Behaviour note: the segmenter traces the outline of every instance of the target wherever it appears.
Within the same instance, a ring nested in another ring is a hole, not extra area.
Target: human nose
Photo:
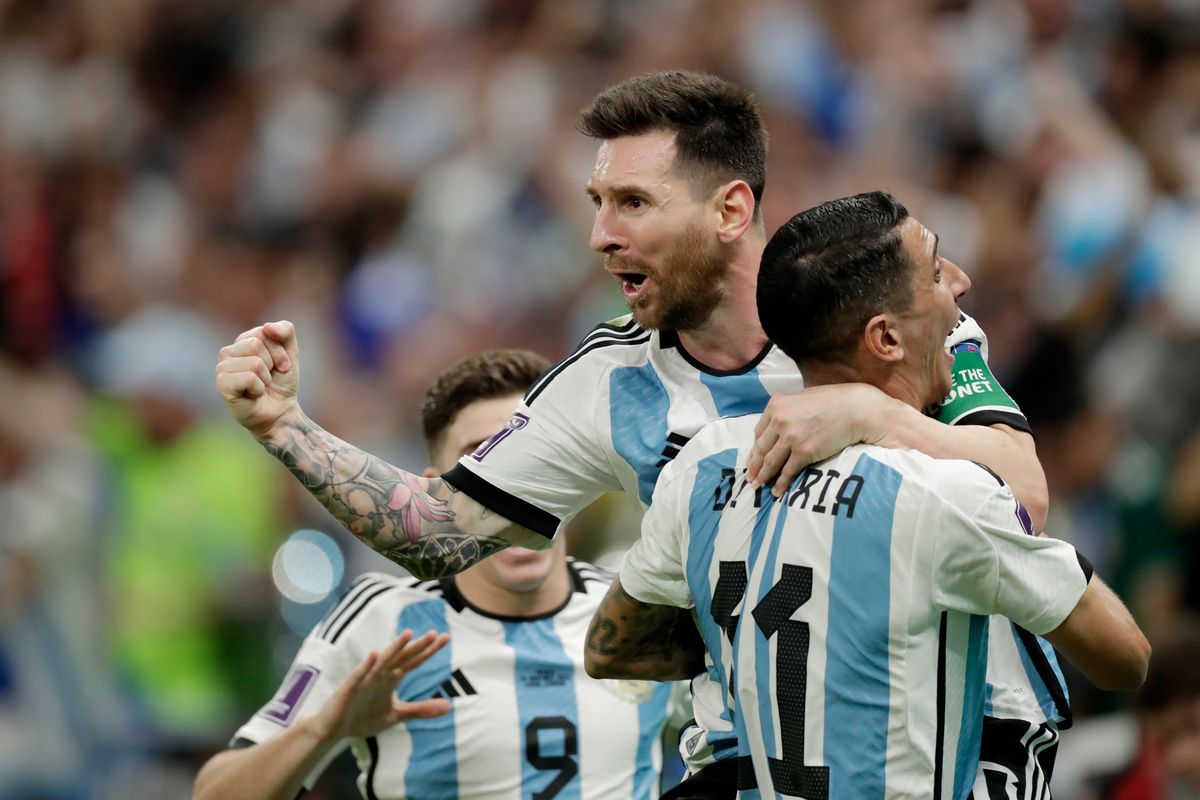
[[[971,286],[971,282],[968,275],[952,261],[946,260],[943,266],[943,272],[948,281],[948,284],[953,295],[956,300],[960,298],[967,293]]]
[[[601,254],[617,253],[624,249],[625,241],[618,233],[615,219],[606,206],[602,204],[597,207],[589,243],[591,249]]]

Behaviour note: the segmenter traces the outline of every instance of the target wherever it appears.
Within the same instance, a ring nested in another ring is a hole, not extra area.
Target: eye
[[[626,207],[636,210],[646,207],[647,203],[644,198],[636,196],[629,196],[624,198],[623,202]]]

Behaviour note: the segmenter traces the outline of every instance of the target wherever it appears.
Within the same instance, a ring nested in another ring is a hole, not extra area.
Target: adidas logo
[[[656,468],[660,469],[676,457],[680,451],[680,449],[690,441],[690,438],[676,433],[670,433],[667,438],[668,443],[662,452],[660,461],[656,464]]]
[[[474,695],[478,693],[460,669],[455,669],[447,680],[442,683],[438,690],[433,693],[432,698],[440,698],[449,700],[456,697]]]

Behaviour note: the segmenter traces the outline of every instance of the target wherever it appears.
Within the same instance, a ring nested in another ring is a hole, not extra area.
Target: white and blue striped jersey
[[[674,332],[643,329],[628,316],[597,327],[585,337],[576,351],[545,374],[526,394],[507,426],[442,477],[472,498],[513,522],[552,538],[572,516],[607,491],[622,491],[648,505],[660,472],[703,427],[716,419],[761,412],[773,394],[799,391],[804,386],[795,362],[771,344],[741,370],[714,371],[689,356]],[[974,320],[964,314],[946,341],[955,357],[952,392],[932,414],[946,423],[980,425],[1002,423],[1029,433],[1029,426],[1019,409],[987,369],[987,338]],[[1037,722],[1060,719],[1066,707],[1065,681],[1048,689],[1041,675],[1061,676],[1049,648],[1031,654],[1020,641],[1002,652],[1010,659],[993,661],[1009,671],[989,694],[1007,714]],[[689,773],[735,752],[736,737],[719,690],[702,674],[693,684],[694,710],[699,730],[685,730],[679,745]],[[1001,619],[1008,638],[1016,636]]]
[[[781,499],[747,486],[744,473],[758,415],[718,421],[701,432],[663,472],[639,538],[621,566],[620,579],[625,592],[643,602],[692,608],[711,657],[711,670],[738,722],[739,785],[741,797],[867,798],[966,798],[975,785],[985,704],[990,614],[1002,614],[1039,635],[1060,625],[1086,590],[1087,575],[1073,547],[1061,541],[1031,535],[1025,515],[1007,487],[988,470],[970,462],[933,459],[917,452],[858,445],[804,470]]]
[[[568,561],[573,591],[563,608],[539,618],[499,618],[474,607],[458,592],[453,580],[427,581],[376,574],[362,575],[305,640],[276,696],[236,733],[233,747],[267,741],[298,719],[319,709],[370,651],[383,649],[401,630],[449,632],[450,643],[401,681],[396,695],[407,702],[442,696],[451,700],[451,711],[442,717],[404,721],[368,739],[349,741],[360,767],[359,786],[364,798],[398,798],[518,800],[531,797],[564,800],[595,797],[648,799],[658,797],[662,731],[668,712],[671,684],[595,680],[584,673],[583,656],[587,628],[608,587],[611,577],[585,562]],[[328,763],[326,759],[305,782],[310,788]]]

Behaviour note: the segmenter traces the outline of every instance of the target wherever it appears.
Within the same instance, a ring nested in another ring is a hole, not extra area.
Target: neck
[[[463,596],[471,605],[490,614],[508,617],[535,617],[544,615],[556,610],[565,603],[571,592],[569,573],[564,561],[556,564],[542,583],[527,591],[515,591],[502,586],[490,579],[488,574],[477,566],[455,576],[455,584]]]
[[[923,395],[915,389],[910,380],[898,370],[881,363],[871,365],[838,363],[809,363],[801,367],[805,388],[827,385],[861,383],[874,386],[889,396],[919,410],[923,410],[927,404],[922,402]]]
[[[690,355],[704,364],[716,370],[738,369],[753,360],[765,347],[768,340],[758,320],[756,294],[757,278],[763,245],[759,237],[755,237],[748,247],[742,248],[730,267],[723,298],[706,321],[696,328],[677,332],[682,343]]]

